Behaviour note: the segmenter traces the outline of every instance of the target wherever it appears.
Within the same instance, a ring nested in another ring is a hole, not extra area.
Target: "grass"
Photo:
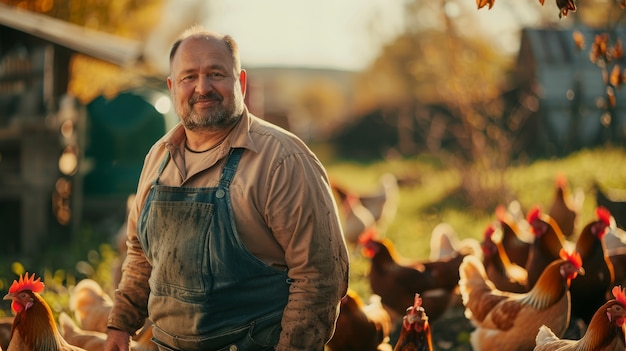
[[[399,255],[412,258],[427,258],[430,250],[430,235],[433,228],[441,222],[448,222],[453,226],[461,238],[479,238],[492,219],[496,203],[504,204],[517,199],[525,210],[534,205],[548,207],[552,199],[554,188],[554,178],[560,173],[567,175],[572,188],[579,187],[585,190],[586,200],[581,222],[585,223],[591,219],[595,205],[591,188],[594,180],[607,187],[626,189],[626,172],[620,171],[620,165],[626,164],[626,149],[607,147],[577,152],[562,159],[540,160],[527,164],[516,165],[500,171],[485,171],[478,169],[460,169],[447,166],[446,160],[430,155],[422,155],[411,158],[364,163],[334,160],[324,161],[331,179],[355,191],[369,191],[373,189],[379,176],[386,172],[391,172],[410,185],[401,187],[397,216],[382,236],[389,238],[395,244]],[[68,290],[81,278],[91,278],[110,288],[112,263],[117,259],[117,253],[112,247],[109,235],[94,232],[94,228],[85,228],[80,240],[67,247],[47,250],[42,271],[46,289],[44,296],[56,313],[67,311]],[[366,278],[369,262],[356,252],[352,254],[350,286],[362,296],[369,296],[370,292]],[[17,274],[34,271],[27,260],[8,261],[0,257],[0,290],[5,292]],[[469,196],[463,185],[469,179],[474,179],[474,197]],[[7,302],[0,315],[9,313]]]
[[[381,236],[391,239],[399,255],[410,258],[427,259],[430,252],[430,235],[434,227],[441,222],[449,222],[461,238],[480,238],[485,228],[494,218],[494,212],[496,204],[507,204],[513,200],[519,201],[526,213],[531,206],[538,205],[547,210],[553,198],[555,177],[559,174],[566,175],[572,189],[580,187],[585,191],[584,209],[579,223],[587,223],[594,215],[595,203],[592,185],[595,181],[606,187],[626,189],[626,172],[621,171],[619,165],[626,164],[626,149],[608,147],[579,151],[561,159],[539,160],[528,164],[512,166],[499,172],[490,171],[477,176],[480,189],[484,189],[484,198],[491,198],[491,206],[474,205],[462,187],[463,178],[471,176],[466,170],[454,169],[435,159],[423,156],[407,160],[364,164],[352,163],[332,163],[327,165],[329,176],[342,184],[349,184],[349,188],[358,191],[372,191],[378,177],[386,171],[414,181],[414,185],[401,188],[399,205],[396,219]],[[369,296],[370,291],[366,277],[370,262],[357,253],[352,254],[350,286],[362,296]]]

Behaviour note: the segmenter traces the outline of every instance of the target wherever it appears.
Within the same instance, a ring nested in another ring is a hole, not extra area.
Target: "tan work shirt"
[[[276,350],[321,350],[332,335],[341,297],[346,294],[348,282],[348,257],[335,202],[330,188],[327,174],[320,162],[302,141],[291,134],[246,112],[221,145],[205,153],[185,155],[185,135],[183,127],[179,124],[153,145],[146,158],[138,185],[136,199],[128,218],[128,252],[123,267],[123,275],[115,294],[115,303],[107,326],[135,333],[144,323],[149,292],[148,280],[151,268],[144,255],[137,237],[137,221],[145,200],[167,151],[171,152],[173,166],[166,166],[159,180],[159,185],[211,187],[217,186],[225,159],[231,147],[246,148],[230,188],[232,196],[231,200],[238,232],[242,240],[251,253],[268,264],[282,269],[287,267],[293,283],[290,287],[290,297],[284,311],[281,336]]]

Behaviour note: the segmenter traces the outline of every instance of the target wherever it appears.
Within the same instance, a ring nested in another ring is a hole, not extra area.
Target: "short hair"
[[[208,39],[213,38],[222,41],[230,51],[233,60],[234,68],[238,74],[241,70],[241,62],[239,54],[239,48],[237,42],[230,35],[226,35],[211,31],[200,25],[193,25],[182,32],[172,45],[170,51],[169,58],[170,64],[171,64],[176,53],[181,44],[184,40],[192,37],[195,38],[204,38]]]

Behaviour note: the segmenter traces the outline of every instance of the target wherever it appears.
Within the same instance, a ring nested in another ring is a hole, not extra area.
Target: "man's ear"
[[[239,79],[241,88],[242,95],[245,97],[247,89],[247,71],[246,73],[245,69],[242,69],[239,75]]]

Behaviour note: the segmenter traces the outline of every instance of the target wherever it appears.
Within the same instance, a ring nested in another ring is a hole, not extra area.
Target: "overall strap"
[[[232,148],[230,152],[223,170],[219,185],[220,188],[228,188],[233,178],[244,150],[243,148]]]
[[[166,153],[166,155],[160,166],[158,170],[157,176],[153,182],[154,185],[157,185],[161,175],[162,175],[163,171],[165,167],[169,161],[171,156],[169,150]]]

